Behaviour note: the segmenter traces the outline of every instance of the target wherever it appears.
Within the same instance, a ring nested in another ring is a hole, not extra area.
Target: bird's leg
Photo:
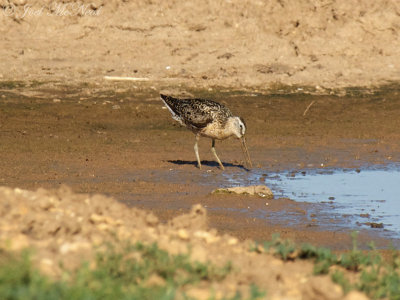
[[[225,169],[222,163],[217,155],[215,148],[215,141],[216,140],[212,139],[212,145],[211,150],[220,166],[222,170],[226,170]]]
[[[199,169],[201,169],[201,163],[198,151],[198,143],[200,136],[199,134],[196,134],[196,141],[194,146],[194,150],[196,155],[197,160]]]

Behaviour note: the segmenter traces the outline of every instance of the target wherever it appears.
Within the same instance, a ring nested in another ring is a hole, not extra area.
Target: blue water
[[[388,230],[399,238],[400,236],[400,166],[393,166],[382,169],[340,170],[307,170],[296,172],[271,173],[267,174],[253,173],[252,178],[253,184],[262,181],[273,190],[276,198],[283,197],[287,197],[296,201],[316,203],[328,203],[327,208],[331,209],[333,214],[338,214],[351,217],[352,223],[362,226],[370,227],[370,223],[382,223],[383,229],[376,230]]]
[[[283,196],[299,202],[305,202],[318,204],[307,209],[307,217],[311,219],[316,218],[319,227],[327,226],[332,229],[343,228],[354,230],[371,228],[370,223],[382,224],[384,228],[372,228],[375,233],[388,237],[400,238],[400,163],[383,167],[369,167],[358,169],[312,169],[288,170],[277,172],[272,172],[261,169],[253,169],[249,172],[233,168],[224,172],[217,171],[201,172],[194,168],[190,173],[185,175],[188,179],[187,183],[191,185],[194,181],[198,185],[206,186],[211,190],[217,187],[243,186],[264,184],[271,188],[277,201]],[[254,218],[272,217],[285,222],[295,227],[300,222],[304,222],[304,218],[298,218],[285,211],[271,213],[266,206],[265,211],[259,209],[256,213],[252,212]],[[182,172],[171,169],[164,174],[147,175],[143,174],[135,175],[142,180],[154,180],[154,176],[158,178],[161,177],[172,183],[182,183]],[[244,209],[243,213],[250,213]]]

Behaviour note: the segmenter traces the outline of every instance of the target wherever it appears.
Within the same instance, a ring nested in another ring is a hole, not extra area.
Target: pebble
[[[146,286],[161,286],[165,285],[165,280],[160,276],[156,274],[152,274],[146,282]]]
[[[187,240],[189,239],[189,235],[187,231],[188,230],[183,229],[179,229],[178,232],[179,239],[180,237],[183,240]]]
[[[153,226],[157,224],[158,224],[159,220],[158,219],[155,215],[151,214],[148,214],[146,217],[146,223],[149,225]]]
[[[237,238],[233,238],[233,237],[228,240],[228,245],[236,245],[238,243],[238,239]]]
[[[25,0],[13,0],[13,4],[18,6],[22,6],[26,4],[28,2]]]
[[[41,271],[42,272],[47,275],[54,275],[54,263],[51,259],[47,258],[44,258],[40,260],[39,267]]]
[[[194,287],[187,290],[186,295],[190,298],[192,298],[202,300],[211,299],[210,291],[206,289],[203,289],[198,287]]]
[[[97,228],[101,231],[105,231],[112,230],[112,227],[108,224],[102,223],[98,225],[97,224]]]
[[[91,222],[96,224],[97,223],[103,222],[104,218],[103,216],[96,214],[92,214],[89,219]]]
[[[364,294],[358,291],[352,291],[348,293],[344,299],[345,300],[368,300],[369,298]]]
[[[83,242],[79,242],[71,243],[67,242],[65,243],[60,246],[60,253],[65,254],[69,252],[76,252],[83,249],[87,249],[88,250],[92,248],[91,244],[89,242],[85,241]]]
[[[54,208],[55,206],[56,201],[54,197],[47,197],[45,198],[40,198],[38,201],[38,205],[44,210],[49,210],[50,208]]]
[[[203,239],[209,244],[216,242],[220,239],[220,237],[212,235],[210,232],[204,231],[198,230],[200,231],[196,231],[194,234],[195,237]]]

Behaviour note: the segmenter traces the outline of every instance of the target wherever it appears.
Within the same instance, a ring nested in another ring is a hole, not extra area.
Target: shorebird
[[[221,104],[210,100],[202,99],[180,99],[160,94],[162,100],[171,113],[173,119],[190,130],[195,134],[196,138],[194,149],[198,164],[199,169],[201,169],[201,163],[198,150],[198,142],[201,135],[212,139],[211,151],[215,157],[222,170],[225,169],[215,150],[215,139],[222,140],[233,136],[240,139],[242,150],[249,167],[252,168],[252,166],[245,139],[246,126],[244,121],[241,117],[234,116],[228,108]]]

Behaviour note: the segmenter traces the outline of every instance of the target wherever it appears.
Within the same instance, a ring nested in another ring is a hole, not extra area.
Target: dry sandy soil
[[[2,188],[2,231],[18,236],[16,244],[42,246],[44,262],[69,256],[59,251],[83,251],[69,245],[80,242],[88,248],[102,230],[110,227],[143,230],[143,235],[132,233],[132,239],[176,241],[168,249],[180,249],[189,241],[201,250],[207,248],[204,257],[218,260],[221,247],[232,247],[226,253],[242,253],[246,239],[268,240],[273,232],[300,242],[310,242],[340,250],[347,250],[351,244],[349,233],[352,229],[334,225],[343,221],[319,215],[319,206],[277,198],[268,202],[268,215],[260,221],[241,211],[251,212],[266,206],[264,199],[230,195],[210,195],[211,191],[224,183],[223,176],[244,177],[252,174],[242,168],[242,157],[236,140],[216,144],[220,155],[227,168],[225,173],[219,170],[208,150],[209,141],[202,140],[199,147],[205,170],[195,168],[192,134],[174,124],[158,98],[159,91],[181,95],[211,98],[225,104],[246,119],[250,152],[257,169],[267,171],[292,170],[318,167],[357,168],[373,164],[385,164],[400,160],[399,103],[399,52],[400,6],[398,1],[212,1],[200,5],[194,1],[104,1],[62,3],[47,1],[1,1],[0,13],[1,54],[0,67],[0,184],[11,188]],[[309,279],[310,265],[282,264],[270,256],[271,264],[286,274],[270,278],[288,278],[275,295],[293,295],[293,299],[319,297],[321,290],[336,290],[327,279]],[[189,210],[197,202],[206,207],[208,228],[217,228],[218,234],[204,226],[188,225],[186,234],[180,236],[171,219]],[[258,263],[253,253],[238,263],[243,272],[238,282],[263,281],[265,274],[247,275]],[[64,230],[48,231],[45,220],[50,214],[72,212],[86,220],[82,224],[69,220],[52,227]],[[359,241],[364,244],[372,239],[382,248],[389,242],[363,229]],[[105,81],[104,76],[128,76],[147,79],[139,83]],[[90,194],[78,195],[64,188],[57,192],[41,190],[36,193],[14,189],[58,189],[61,184],[67,184],[74,192]],[[213,251],[198,230],[218,238]],[[158,221],[135,208],[150,209]],[[285,212],[290,218],[269,218],[278,212]],[[112,196],[120,202],[103,196],[91,196],[94,192]],[[108,218],[90,220],[94,213]],[[99,206],[87,204],[84,199],[93,199]],[[35,225],[28,232],[24,226],[33,221]],[[272,281],[259,285],[266,288],[277,283]],[[224,257],[237,261],[239,254]],[[14,215],[9,210],[17,202]],[[115,220],[123,220],[119,226]],[[294,284],[294,293],[289,287]]]
[[[400,3],[395,0],[363,1],[355,0],[313,1],[309,0],[289,1],[276,0],[260,1],[223,0],[202,2],[194,1],[132,1],[102,0],[74,1],[0,0],[0,32],[2,36],[0,75],[3,79],[53,80],[102,82],[104,76],[129,76],[149,78],[153,82],[161,81],[173,86],[182,83],[200,87],[225,86],[236,88],[255,87],[265,89],[277,84],[308,85],[318,89],[323,88],[357,86],[373,86],[400,79],[399,60]]]

